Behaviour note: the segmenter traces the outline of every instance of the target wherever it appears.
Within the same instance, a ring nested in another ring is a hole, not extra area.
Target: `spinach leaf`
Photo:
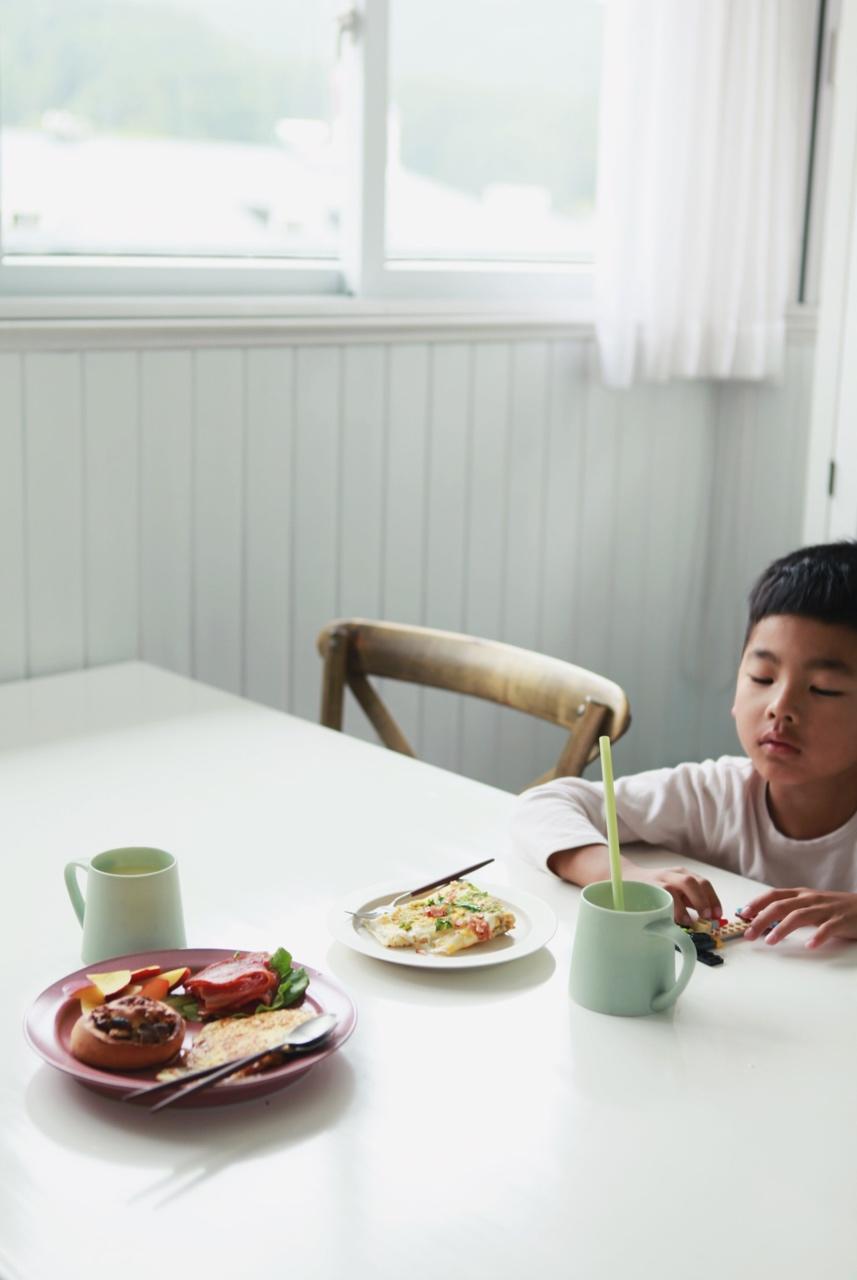
[[[270,962],[270,967],[276,971],[282,981],[288,978],[292,970],[292,958],[290,953],[280,946],[272,955]]]
[[[271,968],[275,970],[281,979],[273,999],[269,1005],[258,1004],[256,1013],[271,1011],[287,1007],[297,1002],[303,995],[310,983],[305,968],[292,969],[292,956],[283,948],[279,948],[273,954],[270,962]]]
[[[164,1003],[166,1003],[187,1020],[194,1021],[199,1019],[199,1010],[198,1001],[192,997],[186,994],[178,995],[173,994],[166,997]]]

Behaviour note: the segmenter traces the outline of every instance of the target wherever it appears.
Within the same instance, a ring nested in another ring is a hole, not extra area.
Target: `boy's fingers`
[[[681,925],[689,925],[693,923],[693,918],[690,913],[691,908],[699,917],[719,919],[722,914],[722,907],[711,882],[687,872],[680,867],[665,874],[659,881],[670,893],[674,901],[674,914],[676,922]]]
[[[776,889],[766,892],[741,908],[741,915],[743,919],[751,920],[768,907],[787,898],[795,896],[799,891],[792,889]]]
[[[721,902],[712,884],[707,880],[702,881],[707,896],[709,909],[712,917],[719,920],[724,914]]]
[[[834,916],[824,921],[806,943],[807,948],[813,949],[833,937],[837,936],[837,930],[843,923],[843,918],[840,916]]]
[[[799,928],[808,926],[818,922],[819,913],[823,911],[823,907],[817,906],[807,906],[802,908],[792,911],[772,929],[765,940],[767,944],[774,945]]]
[[[687,874],[683,887],[683,893],[688,903],[701,917],[708,918],[712,916],[720,917],[720,903],[710,881]]]
[[[687,908],[687,902],[681,889],[675,886],[664,886],[673,898],[674,906],[674,918],[676,923],[680,925],[690,925],[692,921]]]
[[[768,906],[753,916],[751,924],[744,936],[751,940],[761,935],[766,929],[771,928],[784,916],[784,908],[780,902],[776,902],[772,905]]]

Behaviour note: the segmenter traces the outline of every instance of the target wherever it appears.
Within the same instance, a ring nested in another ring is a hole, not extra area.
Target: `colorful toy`
[[[729,940],[742,937],[749,926],[749,922],[737,918],[731,921],[724,917],[717,920],[698,918],[690,927],[691,933],[701,933],[712,937],[717,945]]]
[[[699,918],[686,928],[692,939],[697,951],[697,958],[701,962],[712,967],[723,964],[723,957],[716,954],[726,941],[741,937],[749,926],[749,922],[737,918],[731,921],[723,917],[718,920]]]
[[[723,964],[723,957],[717,954],[715,948],[718,944],[709,934],[688,930],[696,948],[698,961],[711,967]]]

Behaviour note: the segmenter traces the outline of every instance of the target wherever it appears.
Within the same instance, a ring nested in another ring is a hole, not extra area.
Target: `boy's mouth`
[[[791,756],[799,753],[799,747],[792,742],[773,733],[769,733],[764,735],[759,741],[759,745],[766,750],[766,753],[776,756]]]

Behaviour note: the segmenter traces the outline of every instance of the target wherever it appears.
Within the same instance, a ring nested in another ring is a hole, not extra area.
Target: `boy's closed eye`
[[[844,695],[844,690],[824,688],[813,685],[809,688],[810,693],[825,697],[840,697]],[[749,679],[755,684],[763,686],[769,686],[773,684],[773,677],[761,676],[750,674]]]

